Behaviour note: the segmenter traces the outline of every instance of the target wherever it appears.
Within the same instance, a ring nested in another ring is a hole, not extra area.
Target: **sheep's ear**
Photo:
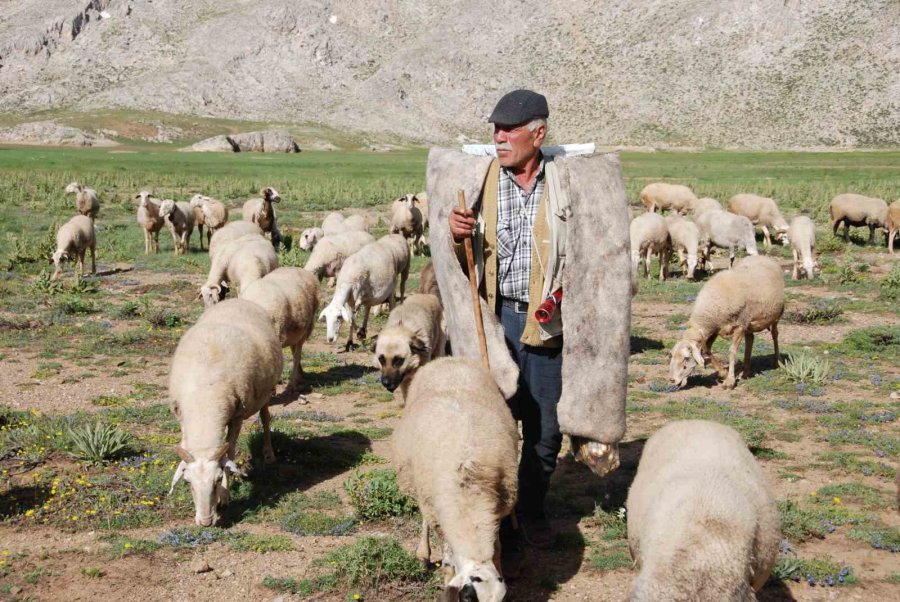
[[[326,321],[325,309],[324,309],[320,312],[319,317],[319,321]]]
[[[699,346],[696,344],[691,344],[690,347],[691,353],[693,357],[697,363],[701,368],[705,366],[705,362],[700,352]]]
[[[223,469],[228,472],[232,474],[241,476],[247,479],[247,473],[242,470],[231,460],[226,460],[222,465]]]
[[[184,462],[190,463],[195,461],[193,455],[178,444],[175,449],[176,453],[182,460]]]
[[[182,477],[186,468],[186,462],[182,460],[179,464],[173,476],[169,492],[171,495],[175,486]]]
[[[223,458],[227,452],[229,448],[229,444],[226,442],[216,451],[212,458],[214,460],[219,460]]]

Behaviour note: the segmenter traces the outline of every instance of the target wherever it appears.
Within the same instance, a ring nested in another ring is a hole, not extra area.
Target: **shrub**
[[[816,299],[809,307],[793,310],[787,313],[785,317],[788,322],[799,324],[825,324],[837,321],[843,313],[843,309],[832,300],[822,299]]]
[[[91,463],[101,463],[110,461],[123,456],[128,452],[131,441],[130,434],[116,427],[99,422],[69,429],[68,434],[70,445],[70,453],[78,459]]]
[[[350,587],[376,587],[386,581],[401,582],[425,582],[431,577],[425,567],[411,554],[405,550],[397,539],[390,537],[382,537],[366,536],[353,543],[338,548],[327,554],[323,560],[324,564],[335,567],[334,576],[341,582]]]
[[[859,280],[856,273],[851,265],[848,263],[843,266],[838,273],[838,282],[842,285],[854,284]]]
[[[66,294],[57,302],[56,307],[63,313],[67,315],[96,313],[97,308],[93,301],[84,299],[79,294]]]
[[[891,301],[900,301],[900,265],[895,264],[886,278],[881,281],[879,288],[879,297]]]
[[[876,326],[855,330],[847,334],[841,346],[849,351],[857,351],[869,354],[874,353],[881,353],[889,350],[895,353],[900,347],[900,326]]]
[[[333,517],[323,513],[315,512],[301,512],[291,514],[283,519],[281,525],[282,529],[294,534],[308,536],[312,535],[319,536],[344,536],[352,534],[356,529],[356,520],[351,517]]]
[[[401,492],[398,487],[396,472],[389,469],[379,469],[366,472],[355,472],[345,483],[345,488],[359,517],[365,520],[381,520],[386,518],[413,514],[417,509],[415,501]]]
[[[772,571],[772,578],[779,580],[791,580],[799,582],[802,578],[810,585],[832,586],[847,584],[856,582],[850,567],[841,567],[828,557],[811,559],[805,559],[787,554],[780,554]]]
[[[157,308],[143,312],[143,316],[150,325],[160,328],[173,328],[182,325],[184,322],[183,318],[178,314],[169,309],[163,308]]]
[[[814,356],[805,352],[801,352],[794,354],[789,354],[788,359],[780,364],[780,369],[788,379],[796,383],[822,385],[826,380],[830,371],[830,365],[828,361]]]

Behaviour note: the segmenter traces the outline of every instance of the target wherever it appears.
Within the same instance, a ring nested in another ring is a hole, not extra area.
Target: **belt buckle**
[[[515,308],[514,308],[517,313],[527,313],[527,303],[516,300],[515,303]]]

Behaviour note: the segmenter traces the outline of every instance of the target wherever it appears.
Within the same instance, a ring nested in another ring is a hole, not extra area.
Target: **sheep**
[[[705,248],[703,252],[703,266],[708,270],[712,268],[709,259],[712,246],[729,250],[729,268],[733,265],[737,248],[742,246],[748,255],[758,255],[754,227],[748,218],[725,211],[706,211],[697,217],[696,222],[700,232],[701,240],[705,241]]]
[[[672,385],[682,388],[696,366],[704,367],[706,359],[711,362],[724,382],[724,388],[733,389],[735,385],[735,355],[742,339],[746,338],[742,378],[748,378],[751,372],[751,354],[754,337],[753,333],[768,329],[772,335],[776,365],[779,357],[778,336],[778,322],[784,310],[784,284],[783,275],[777,262],[771,258],[757,255],[742,259],[730,270],[718,272],[701,288],[693,306],[687,329],[671,351],[670,376]],[[713,343],[719,335],[731,336],[728,373],[711,352]]]
[[[889,207],[888,215],[886,223],[886,228],[888,232],[888,245],[890,254],[894,255],[894,241],[900,227],[900,200],[895,200]]]
[[[244,221],[251,222],[257,225],[263,232],[268,234],[272,242],[273,246],[277,249],[282,239],[280,231],[278,230],[276,213],[272,204],[280,202],[281,198],[277,191],[269,186],[260,191],[261,198],[254,198],[245,202],[242,208],[242,216]]]
[[[248,234],[255,234],[262,235],[262,232],[257,225],[250,222],[240,221],[234,221],[226,224],[220,229],[214,232],[209,242],[209,254],[211,258],[215,254],[218,247],[223,246],[228,242],[239,238]]]
[[[233,283],[241,290],[252,282],[261,278],[278,267],[278,258],[270,242],[258,233],[251,233],[217,246],[211,256],[211,265],[206,282],[201,288],[199,296],[207,306],[215,304],[224,298],[228,288],[227,283]]]
[[[194,212],[189,203],[181,202],[176,202],[170,199],[162,200],[159,213],[164,219],[166,224],[172,236],[175,256],[184,254],[190,250],[190,240],[194,227]]]
[[[76,210],[79,214],[89,216],[92,220],[96,218],[99,211],[99,198],[96,190],[87,187],[77,182],[72,182],[65,187],[66,194],[75,194]]]
[[[850,193],[835,196],[829,206],[829,213],[833,223],[833,235],[837,236],[837,230],[842,222],[844,226],[844,241],[848,240],[850,226],[858,227],[869,226],[870,233],[868,244],[875,244],[875,228],[885,228],[888,217],[888,206],[884,200]]]
[[[402,234],[409,246],[411,254],[423,252],[424,244],[424,226],[423,215],[420,209],[415,206],[416,196],[412,194],[408,194],[395,200],[392,205],[389,232],[393,234]]]
[[[666,217],[666,223],[672,244],[677,252],[681,268],[687,270],[686,277],[694,280],[698,257],[698,251],[700,244],[700,234],[698,226],[692,221],[682,218],[677,213]]]
[[[702,197],[693,202],[691,206],[691,212],[695,218],[706,211],[713,210],[718,210],[723,211],[724,209],[719,201],[716,199],[708,197]]]
[[[728,203],[728,211],[746,217],[755,225],[760,226],[764,236],[765,245],[768,250],[771,246],[770,227],[774,230],[777,239],[784,244],[788,244],[787,234],[789,226],[778,208],[774,199],[746,193],[733,196]]]
[[[662,211],[668,209],[685,215],[697,199],[690,187],[660,182],[649,184],[643,188],[640,194],[640,200],[648,212],[654,212],[658,209]]]
[[[95,256],[96,240],[93,221],[90,217],[79,214],[71,218],[59,228],[56,234],[56,250],[52,253],[51,260],[55,267],[51,280],[58,279],[62,271],[62,266],[65,261],[72,261],[77,256],[81,270],[77,271],[79,277],[84,274],[84,263],[85,253],[89,248],[91,257],[92,274],[96,274]]]
[[[281,346],[291,348],[293,363],[292,370],[286,391],[297,391],[303,386],[304,378],[301,363],[302,348],[312,332],[315,322],[319,304],[319,284],[315,276],[303,269],[295,267],[278,267],[261,278],[241,288],[240,298],[256,303],[265,309],[272,319],[276,331],[279,335]]]
[[[346,259],[337,279],[334,296],[331,301],[321,312],[319,318],[326,322],[327,330],[326,337],[329,343],[336,342],[343,323],[347,321],[351,322],[349,337],[344,349],[349,350],[353,347],[353,337],[356,324],[356,311],[360,306],[364,307],[364,317],[362,326],[356,334],[360,340],[366,337],[368,320],[371,307],[387,302],[390,308],[394,308],[394,291],[396,287],[398,275],[409,272],[409,257],[407,253],[405,264],[399,256],[396,248],[398,235],[388,235],[364,247]]]
[[[359,214],[354,214],[349,216],[345,219],[337,213],[331,213],[323,223],[323,227],[306,228],[301,234],[300,241],[300,247],[302,250],[311,251],[320,240],[326,236],[332,236],[338,234],[343,234],[349,232],[363,232],[368,233],[369,228],[369,224],[366,216]]]
[[[429,208],[427,192],[423,191],[415,195],[417,204],[418,204],[423,217],[423,229],[428,231],[429,227]]]
[[[813,279],[816,266],[814,254],[815,248],[815,238],[816,232],[815,225],[809,217],[801,215],[792,219],[788,235],[793,254],[793,263],[792,280],[800,280],[801,267],[799,262],[802,258],[802,271],[808,279]]]
[[[258,412],[263,428],[263,454],[267,461],[274,461],[270,430],[269,401],[282,370],[281,344],[270,317],[263,308],[247,300],[235,299],[226,301],[207,310],[181,338],[173,356],[169,378],[169,392],[172,410],[181,424],[181,439],[175,450],[181,460],[172,479],[170,493],[182,477],[190,484],[195,507],[195,523],[206,528],[218,522],[217,505],[228,502],[228,474],[246,476],[234,462],[237,441],[243,421]]]
[[[333,278],[337,276],[343,264],[347,258],[375,240],[370,234],[363,232],[344,232],[346,233],[323,237],[316,245],[309,257],[304,268],[317,276],[320,282],[325,277]]]
[[[400,400],[405,400],[410,383],[417,370],[430,361],[442,356],[446,339],[442,326],[443,312],[440,301],[434,294],[413,294],[391,312],[386,325],[378,335],[375,347],[375,365],[381,372],[381,383],[390,392],[398,391]]]
[[[215,232],[225,226],[228,222],[229,212],[227,207],[220,201],[200,194],[196,194],[191,199],[190,204],[194,211],[195,215],[195,221],[198,225],[201,250],[203,249],[203,225],[207,226],[207,241],[211,242],[212,237]]]
[[[405,295],[405,288],[409,274],[411,254],[404,238],[398,234],[388,234],[378,240],[389,248],[394,259],[395,266],[399,273],[399,301],[403,302]]]
[[[434,268],[432,261],[429,261],[422,270],[420,274],[420,283],[419,292],[425,294],[432,294],[436,296],[440,299],[440,294]]]
[[[164,219],[159,214],[160,211],[161,201],[155,198],[147,191],[142,191],[133,197],[139,202],[137,213],[137,221],[141,226],[144,232],[145,248],[145,254],[155,253],[159,253],[159,232],[165,223]]]
[[[340,234],[346,232],[347,230],[344,224],[345,219],[341,213],[333,212],[327,215],[324,219],[321,227],[325,236],[336,234]]]
[[[353,214],[344,219],[344,225],[348,231],[357,231],[368,232],[369,228],[369,224],[365,215],[357,214]]]
[[[637,473],[629,492],[626,504],[629,547],[640,572],[632,584],[628,600],[634,602],[665,600],[721,600],[750,602],[756,600],[754,593],[766,583],[775,563],[781,538],[778,512],[774,495],[763,471],[738,433],[730,427],[715,422],[700,420],[672,421],[651,436],[644,447]]]
[[[434,360],[419,370],[410,387],[406,408],[392,440],[400,487],[417,500],[423,518],[421,536],[415,555],[426,564],[431,556],[429,532],[432,527],[443,541],[443,565],[445,573],[445,600],[475,600],[498,602],[505,597],[506,587],[501,574],[499,528],[501,520],[514,510],[517,487],[517,456],[518,434],[515,422],[490,373],[473,360],[447,357]]]
[[[657,254],[660,262],[660,280],[665,280],[668,275],[668,263],[671,250],[671,242],[665,220],[659,214],[648,212],[637,217],[630,223],[630,234],[633,274],[633,282],[637,281],[638,267],[643,262],[645,275],[650,278],[650,264],[652,255]]]
[[[306,251],[312,251],[315,246],[325,235],[323,229],[318,227],[304,229],[301,234],[299,245],[300,249]]]

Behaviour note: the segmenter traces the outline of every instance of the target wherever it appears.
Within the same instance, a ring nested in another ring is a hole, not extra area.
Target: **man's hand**
[[[456,207],[453,207],[449,216],[449,227],[455,243],[460,243],[472,236],[476,223],[474,216],[473,211],[468,209],[464,211]]]

